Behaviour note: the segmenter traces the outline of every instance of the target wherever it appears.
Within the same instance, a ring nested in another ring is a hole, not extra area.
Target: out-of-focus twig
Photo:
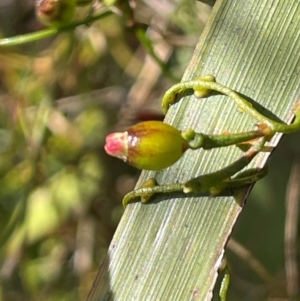
[[[79,218],[76,237],[76,249],[74,255],[74,269],[77,274],[81,276],[86,272],[90,271],[92,264],[92,260],[94,245],[95,225],[95,221],[89,217],[83,216]]]
[[[160,59],[160,58],[156,53],[153,46],[153,42],[148,38],[146,31],[144,28],[139,28],[136,32],[136,34],[141,44],[146,48],[147,52],[154,60],[158,65],[160,67],[163,74],[168,77],[175,82],[181,81],[179,77],[178,79],[172,72],[164,61]]]
[[[130,90],[127,97],[126,103],[122,107],[118,114],[119,122],[116,128],[122,128],[129,125],[135,118],[135,115],[138,110],[144,106],[154,86],[157,82],[162,71],[156,60],[149,54],[147,54],[145,60],[143,67],[135,83]],[[166,62],[169,58],[174,50],[172,46],[164,41],[159,35],[157,31],[151,29],[148,29],[148,34],[151,40],[155,40],[157,42],[152,47],[153,52],[159,57],[161,62]],[[154,18],[152,21],[154,23],[159,23],[160,27],[164,28],[166,25],[163,20],[158,20]]]
[[[275,280],[274,279],[268,270],[252,255],[252,253],[243,246],[240,243],[233,239],[230,239],[227,246],[233,252],[247,263],[256,274],[267,283],[271,283]]]
[[[289,181],[286,194],[286,208],[285,231],[285,258],[286,280],[287,290],[288,296],[292,297],[298,295],[299,291],[299,274],[298,270],[299,268],[297,260],[297,232],[299,216],[299,211],[300,189],[299,183],[300,183],[300,160],[295,158]]]
[[[100,105],[106,107],[111,110],[116,110],[121,104],[123,100],[126,96],[126,91],[122,87],[116,86],[111,86],[105,88],[99,89],[86,93],[62,98],[55,101],[56,107],[59,111],[61,111],[69,116],[76,115],[83,111],[91,108],[96,105]]]

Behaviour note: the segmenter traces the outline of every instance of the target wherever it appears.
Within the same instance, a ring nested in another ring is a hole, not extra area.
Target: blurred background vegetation
[[[113,9],[115,13],[92,24],[79,26],[73,31],[61,33],[51,38],[16,47],[0,48],[0,300],[10,301],[25,300],[85,300],[123,211],[121,201],[124,194],[133,188],[139,172],[119,160],[107,156],[103,149],[106,133],[117,130],[125,130],[130,124],[147,119],[161,119],[160,100],[165,90],[181,78],[210,12],[210,7],[194,0],[142,0],[116,3]],[[269,177],[257,184],[233,235],[264,267],[255,271],[234,243],[229,247],[229,263],[233,276],[229,300],[273,300],[272,295],[282,299],[287,295],[285,265],[284,243],[286,189],[291,169],[299,166],[300,144],[295,142],[300,136],[296,134],[286,138],[272,159]],[[34,0],[7,0],[0,3],[0,37],[6,37],[38,31],[44,28],[35,17]],[[90,6],[78,7],[76,14],[79,19],[90,13]],[[292,189],[299,184],[299,179],[288,186]],[[107,4],[99,2],[96,11]],[[293,248],[299,247],[299,238]],[[293,223],[297,225],[297,218],[293,218]]]

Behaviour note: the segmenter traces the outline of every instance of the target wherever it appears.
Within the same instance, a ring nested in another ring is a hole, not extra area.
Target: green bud
[[[125,133],[115,133],[109,134],[106,138],[105,150],[109,155],[117,157],[134,166],[140,169],[155,170],[163,169],[172,165],[178,160],[189,147],[188,142],[181,137],[181,132],[174,127],[165,123],[158,121],[145,121],[132,126]]]

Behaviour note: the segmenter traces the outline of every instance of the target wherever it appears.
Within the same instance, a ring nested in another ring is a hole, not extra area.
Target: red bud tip
[[[107,136],[106,139],[106,143],[104,147],[107,154],[121,159],[125,161],[126,162],[128,154],[128,133],[126,132],[121,133],[119,132],[115,132],[117,133],[112,133]]]

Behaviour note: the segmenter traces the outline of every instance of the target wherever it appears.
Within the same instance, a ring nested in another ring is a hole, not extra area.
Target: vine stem
[[[215,82],[213,76],[207,75],[195,80],[184,82],[179,83],[171,87],[165,94],[163,98],[162,105],[164,113],[166,114],[170,106],[175,103],[181,98],[182,94],[190,90],[194,91],[195,97],[207,97],[211,91],[216,91],[225,95],[229,96],[238,106],[241,111],[247,113],[259,122],[263,123],[271,130],[269,134],[270,136],[277,132],[286,133],[291,133],[295,131],[299,130],[300,124],[300,100],[296,103],[293,109],[293,113],[295,114],[295,119],[293,124],[286,124],[274,121],[265,116],[260,113],[253,107],[251,103],[242,97],[237,93],[231,89],[219,83]]]

